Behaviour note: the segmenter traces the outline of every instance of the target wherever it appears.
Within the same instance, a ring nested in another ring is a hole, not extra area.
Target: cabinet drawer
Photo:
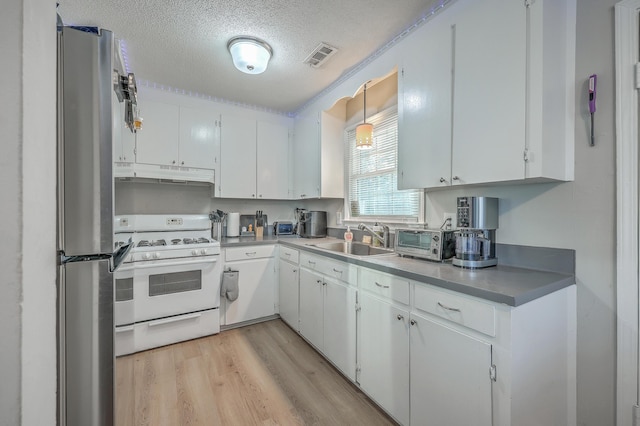
[[[316,271],[321,274],[349,283],[357,283],[357,266],[336,260],[302,252],[300,255],[300,266],[312,270]]]
[[[416,309],[451,321],[490,336],[495,336],[495,309],[492,305],[460,295],[453,294],[448,292],[441,291],[425,285],[415,284],[414,305]]]
[[[299,251],[288,247],[282,246],[280,246],[280,253],[279,257],[284,260],[297,264],[299,260]]]
[[[299,257],[300,261],[300,266],[312,270],[320,272],[322,268],[322,260],[319,256],[315,256],[305,252],[301,252]]]
[[[320,264],[319,271],[325,275],[349,283],[357,284],[357,267],[353,265],[344,262],[323,258]]]
[[[361,288],[368,291],[404,304],[409,306],[410,298],[410,285],[409,280],[369,269],[362,268],[360,272],[360,277],[359,282]]]
[[[231,261],[246,260],[260,258],[264,258],[273,257],[274,255],[275,245],[261,245],[259,246],[248,246],[231,248],[227,248],[225,252],[225,261]]]

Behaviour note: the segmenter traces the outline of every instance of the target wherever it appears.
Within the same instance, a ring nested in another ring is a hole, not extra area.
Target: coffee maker
[[[486,197],[457,197],[457,224],[459,229],[455,232],[456,238],[456,254],[452,261],[452,265],[471,269],[482,268],[497,265],[498,261],[495,255],[495,232],[498,227],[498,198]]]

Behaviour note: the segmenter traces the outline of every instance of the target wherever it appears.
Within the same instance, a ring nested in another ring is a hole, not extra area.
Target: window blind
[[[359,150],[355,148],[355,128],[347,129],[345,133],[345,155],[347,174],[348,195],[347,206],[351,217],[405,221],[418,221],[420,213],[421,192],[417,190],[397,190],[397,126],[398,116],[396,108],[391,108],[367,119],[374,126],[373,135],[373,148],[366,150]]]

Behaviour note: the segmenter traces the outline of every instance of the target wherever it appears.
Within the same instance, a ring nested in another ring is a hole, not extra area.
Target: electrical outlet
[[[443,220],[444,224],[443,229],[453,229],[456,225],[455,217],[455,213],[444,213],[443,216]]]

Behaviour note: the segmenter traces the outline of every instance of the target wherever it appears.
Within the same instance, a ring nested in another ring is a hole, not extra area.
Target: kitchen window
[[[374,126],[373,135],[373,148],[366,150],[359,150],[355,148],[355,126],[345,129],[345,148],[347,197],[345,201],[346,219],[390,222],[394,223],[413,223],[420,222],[423,215],[422,209],[423,191],[419,190],[397,190],[397,160],[398,120],[397,107],[392,107],[366,119]]]

